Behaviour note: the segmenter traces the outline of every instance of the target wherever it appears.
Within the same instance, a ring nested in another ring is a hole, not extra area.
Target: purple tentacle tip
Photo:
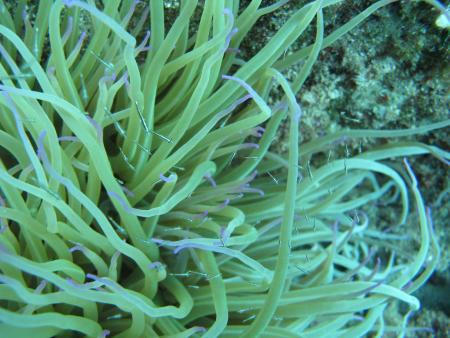
[[[208,212],[206,209],[205,211],[200,214],[197,214],[192,217],[192,219],[204,219],[206,216],[207,218]]]
[[[224,8],[223,13],[228,16],[231,16],[232,14],[232,12],[230,8]]]
[[[173,250],[173,254],[177,255],[181,250],[192,247],[192,244],[191,244],[185,243],[187,244],[183,244],[177,247]]]
[[[164,243],[165,241],[161,239],[157,238],[151,238],[151,241],[159,245],[165,244]]]
[[[134,192],[130,190],[126,187],[122,185],[121,184],[121,188],[124,193],[128,196],[130,197],[134,197],[135,195],[135,193]]]
[[[199,326],[195,327],[194,328],[195,332],[205,332],[208,330],[204,327]]]
[[[95,281],[99,279],[96,275],[89,273],[87,273],[86,276],[86,278],[90,279]]]
[[[265,194],[263,190],[256,188],[252,188],[247,185],[246,185],[239,187],[241,188],[240,191],[244,193],[257,193],[261,196],[265,196]]]
[[[159,178],[163,181],[167,183],[173,182],[174,180],[174,178],[169,176],[170,177],[166,177],[161,173],[159,176]]]
[[[143,52],[143,51],[147,51],[151,49],[151,45],[146,46],[151,35],[151,33],[148,29],[144,38],[137,48],[137,50]]]
[[[149,269],[154,269],[158,270],[162,268],[163,266],[163,264],[161,262],[157,261],[150,263],[148,266]]]
[[[3,218],[0,218],[0,234],[4,233],[5,232],[7,228],[7,224],[1,219]],[[0,207],[6,207],[6,203],[4,199],[0,196]]]
[[[249,182],[253,181],[256,177],[258,173],[256,169],[249,177],[247,180],[247,182]]]
[[[229,202],[230,204],[230,200],[228,197],[224,202],[219,205],[219,210],[221,210],[228,206]]]
[[[63,0],[64,5],[70,8],[71,7],[74,5],[74,1],[72,0]]]
[[[69,249],[69,252],[73,253],[73,252],[77,251],[84,252],[85,248],[80,244],[78,244]]]
[[[216,188],[217,186],[216,182],[215,181],[211,176],[212,175],[207,174],[209,175],[205,175],[204,178],[210,183],[213,188]]]
[[[259,149],[259,144],[255,143],[244,143],[243,146],[250,148]]]
[[[230,235],[227,230],[226,228],[222,227],[221,226],[220,233],[220,238],[222,242],[222,244],[225,244],[228,240],[230,236]]]
[[[49,66],[47,69],[47,73],[49,76],[53,76],[55,72],[55,67],[53,66]]]
[[[70,278],[66,278],[66,280],[71,286],[76,287],[80,287],[80,285],[74,281],[74,280]]]
[[[22,19],[23,21],[27,21],[28,17],[28,14],[26,8],[23,8],[21,15],[22,15]]]
[[[254,136],[259,138],[263,136],[263,134],[265,131],[266,130],[262,127],[258,126],[258,127],[253,128],[250,133],[250,135]]]

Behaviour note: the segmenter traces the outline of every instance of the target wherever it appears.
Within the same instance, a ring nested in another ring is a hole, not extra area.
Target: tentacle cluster
[[[405,163],[409,178],[386,164],[388,159],[429,153],[447,162],[450,154],[435,147],[409,141],[312,166],[308,160],[342,138],[406,136],[448,126],[449,120],[411,130],[381,131],[347,131],[299,145],[299,124],[304,113],[295,99],[321,51],[381,7],[395,1],[380,0],[336,31],[325,37],[322,9],[340,2],[335,0],[314,0],[295,12],[261,51],[247,61],[239,58],[239,45],[260,16],[276,11],[286,0],[262,8],[260,0],[253,0],[244,8],[239,8],[239,1],[181,1],[178,16],[166,30],[163,1],[103,0],[103,8],[96,8],[93,1],[38,1],[32,9],[22,0],[10,5],[0,4],[0,337],[54,337],[76,332],[92,337],[183,337],[203,335],[207,337],[318,337],[323,336],[358,337],[370,332],[385,333],[384,309],[396,299],[417,310],[420,302],[410,294],[428,279],[440,255],[430,220],[409,163]],[[381,232],[363,210],[399,200],[404,207],[395,224],[405,223],[410,212],[411,193],[422,241],[415,257],[394,257],[395,236]],[[287,116],[290,124],[288,156],[270,151],[277,129]],[[312,25],[316,26],[315,43],[285,57],[285,51]],[[297,77],[289,84],[281,72],[299,61],[304,63]],[[267,104],[273,89],[280,87],[283,95],[275,106]],[[407,332],[406,320],[400,331]]]

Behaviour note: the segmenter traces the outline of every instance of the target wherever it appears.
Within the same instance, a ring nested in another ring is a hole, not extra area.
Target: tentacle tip
[[[67,7],[69,8],[73,6],[75,4],[74,1],[75,0],[63,0],[63,4]]]
[[[181,246],[179,247],[178,247],[173,250],[173,254],[176,255],[182,250],[186,247]]]
[[[22,13],[21,12],[22,19],[23,21],[27,21],[28,19],[28,14],[26,8],[23,8]]]
[[[166,183],[170,183],[174,181],[175,179],[175,175],[172,175],[172,174],[167,177],[165,176],[161,173],[159,175],[160,180],[165,182]]]
[[[206,332],[207,330],[205,327],[197,326],[193,328],[195,332]]]
[[[110,330],[104,329],[106,330],[103,330],[99,337],[102,338],[104,338],[110,335],[111,331],[110,333]]]
[[[163,264],[160,262],[159,261],[155,261],[155,262],[150,263],[148,266],[149,269],[153,269],[160,270],[162,267],[163,269]]]
[[[8,228],[6,224],[4,224],[1,220],[0,223],[0,234],[2,234],[6,232],[7,228]]]
[[[223,14],[227,16],[231,16],[232,14],[232,10],[229,8],[224,8],[223,13]]]
[[[95,275],[90,273],[87,273],[86,276],[86,278],[93,280],[97,280],[99,278]]]
[[[72,253],[76,251],[84,252],[85,250],[85,249],[82,245],[78,244],[76,245],[68,250],[70,251],[68,252]]]

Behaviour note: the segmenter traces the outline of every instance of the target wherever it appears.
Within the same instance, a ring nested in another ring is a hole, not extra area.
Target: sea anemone
[[[115,336],[120,337],[358,337],[371,332],[379,336],[391,329],[406,334],[409,312],[419,309],[419,300],[411,294],[425,283],[437,265],[439,250],[431,223],[431,214],[424,204],[412,169],[405,157],[429,153],[447,164],[450,154],[436,147],[412,141],[391,142],[374,149],[317,164],[310,161],[313,155],[325,152],[331,144],[345,139],[406,137],[449,126],[448,120],[407,130],[347,130],[299,144],[299,124],[307,113],[296,100],[321,51],[379,9],[396,1],[380,0],[325,37],[323,9],[343,2],[338,0],[314,0],[299,8],[258,53],[246,60],[240,57],[239,46],[259,17],[275,12],[288,1],[278,1],[264,8],[259,0],[252,0],[246,7],[230,0],[182,1],[176,18],[166,27],[163,1],[112,0],[103,2],[70,0],[38,1],[30,5],[24,0],[13,3],[0,1],[0,283],[0,336],[9,337]],[[396,201],[403,207],[392,227],[406,223],[412,203],[418,216],[417,229],[420,233],[420,247],[414,256],[395,255],[395,235],[381,231],[363,208],[380,208]],[[386,307],[394,301],[403,301],[410,309],[400,327],[387,329],[384,323]],[[277,154],[271,149],[281,122],[289,122],[289,154]],[[316,26],[313,43],[285,56],[285,51],[312,26]],[[302,64],[299,73],[289,83],[281,73],[294,64]],[[405,158],[403,169],[388,164],[393,158]]]

